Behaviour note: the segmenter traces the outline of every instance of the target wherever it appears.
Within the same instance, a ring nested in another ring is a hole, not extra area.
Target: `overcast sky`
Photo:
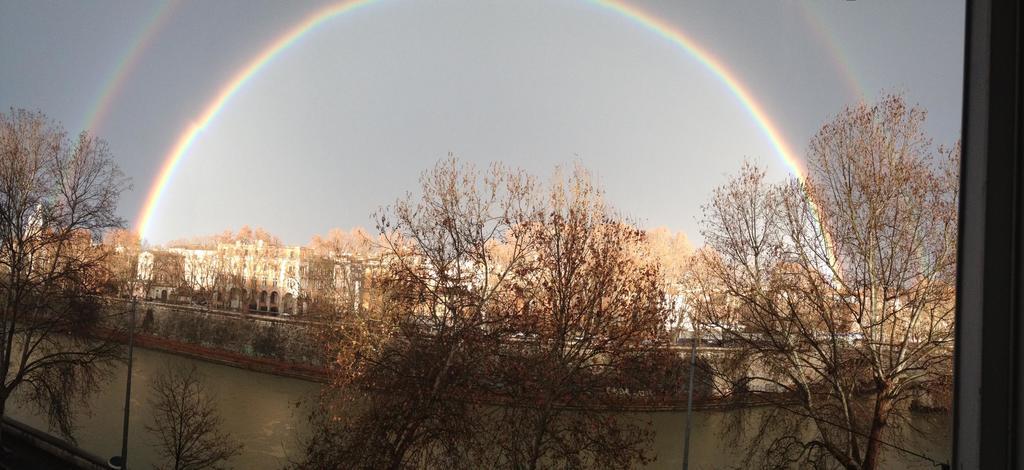
[[[547,177],[554,166],[580,161],[597,175],[613,204],[645,226],[669,226],[699,241],[699,206],[747,157],[767,167],[773,178],[783,178],[788,170],[735,96],[692,56],[636,22],[582,0],[516,1],[383,0],[325,23],[275,59],[238,92],[190,150],[163,199],[148,239],[154,243],[247,225],[262,226],[293,244],[334,227],[371,226],[370,213],[416,187],[418,174],[448,153],[484,165],[496,159]],[[97,129],[135,186],[121,201],[121,214],[133,224],[166,154],[227,80],[281,34],[327,3],[233,0],[185,2],[0,0],[0,106],[39,109],[74,132],[81,130],[108,81],[125,56],[148,30],[152,34]],[[964,6],[960,1],[928,0],[799,2],[792,0],[630,2],[682,31],[721,60],[751,92],[799,155],[820,125],[864,93],[870,100],[892,90],[929,110],[928,130],[938,144],[958,139],[961,101]]]

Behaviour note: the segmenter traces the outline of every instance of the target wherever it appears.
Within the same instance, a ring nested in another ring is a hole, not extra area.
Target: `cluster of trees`
[[[766,405],[757,436],[742,435],[748,465],[878,468],[884,446],[908,429],[911,406],[942,407],[951,383],[959,148],[935,148],[922,129],[924,112],[891,95],[876,104],[848,108],[823,127],[810,144],[805,177],[769,183],[763,169],[746,163],[738,175],[713,193],[702,220],[704,246],[694,252],[685,238],[662,230],[643,231],[609,207],[582,167],[542,184],[530,175],[495,164],[484,172],[449,158],[422,175],[419,196],[407,196],[377,214],[380,264],[372,275],[374,302],[332,323],[324,342],[336,366],[331,391],[323,398],[322,430],[311,442],[305,467],[403,468],[430,465],[530,468],[626,467],[650,461],[651,429],[640,420],[604,412],[659,393],[687,367],[668,347],[671,326],[683,324],[715,349],[701,360],[701,384],[726,403]]]
[[[399,468],[426,465],[531,468],[550,466],[626,467],[648,461],[649,428],[641,421],[601,412],[629,398],[634,368],[655,344],[663,344],[668,316],[659,264],[651,258],[644,233],[606,205],[601,194],[581,167],[544,185],[526,173],[494,164],[484,172],[449,158],[422,175],[420,199],[408,196],[378,215],[381,264],[373,274],[375,301],[334,324],[327,343],[337,366],[322,432],[315,435],[305,467]]]
[[[219,244],[229,244],[237,242],[246,243],[255,243],[259,241],[271,246],[278,246],[282,245],[280,238],[261,227],[253,228],[247,225],[243,225],[237,232],[227,229],[220,233],[173,240],[167,243],[168,248],[169,247],[203,249],[216,249]]]
[[[315,256],[334,257],[341,255],[352,255],[362,257],[371,257],[377,255],[379,246],[378,239],[361,227],[356,227],[348,231],[338,228],[331,228],[326,235],[314,235],[306,246]]]

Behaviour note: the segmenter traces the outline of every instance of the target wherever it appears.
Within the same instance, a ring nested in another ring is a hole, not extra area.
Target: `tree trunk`
[[[539,459],[542,453],[541,450],[543,444],[543,440],[547,431],[549,421],[551,418],[552,399],[549,397],[539,418],[534,437],[530,450],[529,459],[529,464],[528,469],[533,470],[537,469],[539,463]]]
[[[884,386],[876,399],[874,414],[865,453],[865,458],[862,466],[862,470],[875,470],[879,464],[879,458],[882,445],[881,444],[882,433],[887,425],[887,420],[892,408],[892,400],[886,396],[887,390]]]
[[[400,468],[405,459],[405,455],[411,445],[417,431],[424,419],[419,418],[414,418],[414,422],[409,424],[404,431],[400,435],[389,465],[389,468],[394,470]],[[426,408],[432,412],[434,403],[439,399],[440,390],[444,384],[444,379],[447,375],[454,361],[456,355],[461,344],[461,340],[457,340],[448,353],[445,362],[442,367],[435,376],[430,393],[427,399],[428,404]]]
[[[421,422],[418,419],[414,422],[408,424],[400,435],[397,444],[393,449],[391,458],[388,466],[389,470],[397,470],[401,468],[405,459],[405,455],[411,445],[412,440]]]

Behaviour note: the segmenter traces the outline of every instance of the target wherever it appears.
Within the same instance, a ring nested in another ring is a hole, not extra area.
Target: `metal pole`
[[[689,449],[691,429],[692,415],[693,386],[695,363],[695,356],[697,341],[695,326],[691,325],[692,330],[691,341],[691,348],[689,374],[688,396],[685,433],[685,437],[683,461],[683,470],[688,470]]]
[[[133,285],[131,312],[129,322],[128,349],[127,372],[124,413],[121,459],[121,469],[127,469],[128,440],[129,430],[130,405],[133,361],[133,345],[137,299],[135,295]]]

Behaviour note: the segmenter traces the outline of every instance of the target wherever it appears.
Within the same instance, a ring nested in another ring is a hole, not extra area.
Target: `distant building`
[[[144,289],[147,299],[169,302],[186,302],[224,309],[291,315],[338,307],[339,295],[357,308],[360,304],[368,260],[348,255],[316,255],[306,248],[295,246],[274,246],[260,240],[250,243],[238,241],[219,245],[215,248],[173,248],[143,252],[138,259],[139,278],[148,286]]]
[[[139,254],[137,270],[138,277],[142,284],[141,290],[145,298],[167,302],[175,299],[176,293],[183,277],[180,256],[175,253],[164,251],[145,251]]]

